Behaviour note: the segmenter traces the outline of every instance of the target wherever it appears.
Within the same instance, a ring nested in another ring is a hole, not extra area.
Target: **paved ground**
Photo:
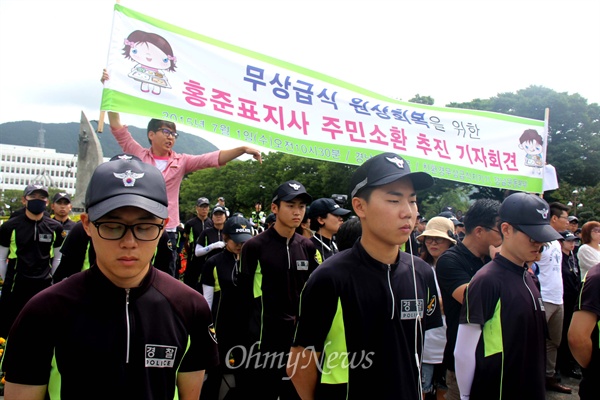
[[[547,400],[579,400],[578,392],[579,384],[579,380],[573,379],[574,378],[563,377],[561,383],[573,389],[571,395],[564,394],[553,392],[547,392],[546,396]]]

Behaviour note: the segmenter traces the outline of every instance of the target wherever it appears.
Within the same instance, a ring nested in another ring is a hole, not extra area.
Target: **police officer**
[[[296,233],[296,229],[300,224],[312,198],[300,182],[292,180],[281,184],[274,192],[270,210],[277,216],[271,228],[247,241],[242,249],[240,283],[244,300],[242,303],[251,305],[248,337],[251,343],[248,352],[253,354],[264,360],[268,353],[284,357],[288,351],[293,338],[294,322],[298,312],[300,293],[310,274],[318,265],[315,259],[316,249],[310,240]],[[248,398],[281,399],[296,398],[295,390],[288,380],[282,380],[285,376],[285,359],[282,364],[265,362],[253,363],[248,380],[252,385],[247,390]]]
[[[45,186],[38,184],[30,184],[24,189],[23,200],[26,206],[24,212],[10,219],[0,226],[0,274],[4,280],[3,290],[0,297],[0,337],[6,337],[13,322],[23,307],[33,296],[51,285],[52,274],[60,262],[60,248],[63,242],[63,228],[61,223],[44,214],[48,201],[48,191]]]
[[[63,225],[63,232],[65,236],[66,236],[76,223],[68,217],[72,208],[71,198],[69,194],[65,192],[57,192],[53,197],[51,205],[51,208],[53,212],[53,218],[58,221]]]
[[[195,245],[196,239],[200,237],[201,233],[206,229],[213,227],[213,220],[209,217],[210,207],[210,201],[205,197],[201,197],[197,199],[196,208],[196,216],[187,221],[184,226],[184,232],[185,248],[187,256],[187,262],[185,272],[183,278],[184,283],[191,287],[196,288],[204,260],[204,258],[197,258],[195,255]]]
[[[340,207],[332,198],[320,198],[311,203],[308,214],[310,222],[310,229],[315,232],[311,239],[317,250],[317,259],[319,263],[324,261],[339,251],[334,239],[334,236],[338,231],[343,222],[343,217],[351,213],[351,211]]]

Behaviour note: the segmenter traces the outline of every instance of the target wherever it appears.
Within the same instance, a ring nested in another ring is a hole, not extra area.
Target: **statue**
[[[103,162],[103,154],[100,142],[93,128],[82,110],[81,116],[78,143],[77,174],[75,188],[75,195],[72,203],[74,212],[84,212],[84,207],[85,194],[92,174],[96,167]]]

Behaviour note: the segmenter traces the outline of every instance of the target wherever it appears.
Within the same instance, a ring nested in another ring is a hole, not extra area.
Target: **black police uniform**
[[[6,275],[0,300],[0,337],[6,337],[13,321],[29,299],[39,292],[51,285],[51,263],[54,256],[54,248],[60,248],[63,242],[62,225],[57,221],[45,215],[39,220],[35,221],[29,218],[25,212],[8,220],[0,226],[0,246],[9,248],[7,268]]]
[[[447,338],[447,342],[444,353],[444,364],[447,369],[453,372],[455,371],[454,350],[456,343],[460,315],[462,304],[455,300],[453,296],[454,291],[459,287],[470,282],[475,273],[491,260],[490,256],[486,256],[482,259],[472,254],[468,248],[461,242],[457,242],[457,244],[446,251],[441,255],[436,264],[436,273],[442,297],[444,300],[444,311],[446,318],[447,329],[446,334]]]
[[[493,261],[477,272],[467,287],[465,298],[461,312],[460,323],[481,324],[482,332],[476,351],[476,364],[470,398],[474,400],[500,399],[513,400],[545,400],[545,371],[547,324],[541,295],[526,265],[516,265],[498,253]]]
[[[251,305],[249,314],[246,318],[248,329],[249,352],[261,358],[268,353],[283,357],[289,352],[293,337],[294,325],[298,312],[300,294],[310,274],[317,268],[318,264],[315,258],[316,250],[310,240],[296,233],[289,239],[280,235],[275,228],[272,227],[244,243],[240,260],[242,269],[238,279],[242,289],[243,303]],[[250,395],[265,399],[276,398],[289,390],[294,391],[289,381],[282,383],[281,379],[285,376],[285,360],[282,365],[262,364],[247,373],[252,374],[247,380],[252,383],[249,389]]]
[[[174,399],[177,373],[204,370],[218,364],[218,356],[209,307],[201,295],[166,274],[151,267],[139,287],[128,289],[119,288],[107,279],[97,267],[93,266],[89,270],[75,275],[41,293],[30,301],[15,323],[7,344],[3,365],[8,382],[26,385],[47,385],[51,398],[100,400],[106,398],[109,389],[111,399]]]
[[[195,243],[203,231],[214,226],[211,218],[207,217],[204,221],[197,217],[195,217],[185,222],[184,228],[184,235],[186,236],[189,250],[187,253],[187,262],[185,272],[183,278],[184,283],[191,287],[196,288],[199,279],[203,264],[206,259],[205,257],[197,257],[194,252],[195,248]]]
[[[419,372],[414,354],[421,354],[424,330],[442,326],[442,321],[433,269],[422,260],[400,251],[397,262],[393,264],[384,264],[372,258],[364,249],[361,243],[357,241],[351,249],[345,250],[321,264],[310,277],[302,294],[294,345],[312,349],[322,353],[315,399],[364,399],[370,397],[381,399],[419,399]],[[421,326],[417,322],[417,315],[422,318]]]
[[[202,231],[196,240],[195,244],[191,247],[194,252],[196,245],[200,245],[201,247],[205,247],[209,245],[223,240],[223,231],[213,226]],[[197,289],[201,294],[202,292],[201,284],[199,282],[202,273],[201,269],[208,258],[219,253],[224,249],[221,248],[217,248],[210,251],[206,254],[202,256],[194,256],[196,259],[196,263],[201,267],[197,272],[190,276],[186,282],[189,286]]]

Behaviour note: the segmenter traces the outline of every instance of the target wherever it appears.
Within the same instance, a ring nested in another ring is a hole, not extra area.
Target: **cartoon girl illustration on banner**
[[[541,135],[534,129],[526,129],[519,139],[520,143],[519,148],[526,152],[525,159],[525,166],[533,168],[531,170],[532,175],[542,175],[544,165],[543,158],[543,140]]]
[[[151,90],[154,95],[160,95],[162,88],[171,88],[171,87],[165,75],[166,71],[175,72],[176,64],[176,58],[173,54],[172,48],[168,41],[157,34],[135,30],[124,41],[123,55],[127,59],[131,59],[137,63],[132,69],[128,76],[137,81],[141,82],[140,90],[145,93]]]

